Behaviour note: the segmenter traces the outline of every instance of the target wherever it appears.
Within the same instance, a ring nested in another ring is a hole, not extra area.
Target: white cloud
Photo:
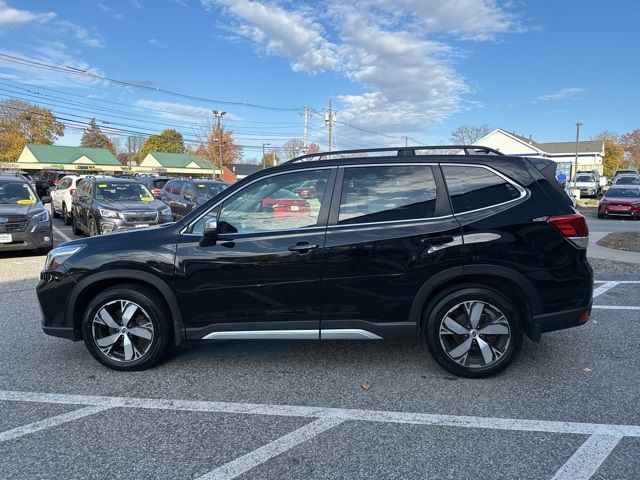
[[[73,34],[77,41],[84,45],[95,48],[101,48],[105,46],[104,38],[99,33],[92,31],[84,27],[65,20],[61,20],[56,23],[61,27],[69,31]]]
[[[452,60],[461,55],[446,39],[490,41],[507,32],[524,31],[517,16],[493,0],[462,0],[458,1],[424,0],[357,0],[350,3],[332,0],[324,4],[311,6],[290,2],[276,4],[268,0],[200,0],[207,10],[221,5],[234,22],[226,29],[254,42],[268,53],[280,55],[290,59],[294,71],[318,72],[335,71],[363,88],[362,94],[336,95],[340,103],[338,116],[342,121],[388,132],[402,132],[439,122],[469,106],[463,97],[471,91],[464,79],[455,69]]]
[[[149,38],[147,41],[148,44],[152,46],[163,48],[166,48],[167,46],[166,44],[155,38]]]
[[[213,118],[211,109],[180,103],[156,101],[143,99],[135,102],[135,106],[153,109],[156,110],[160,110],[157,116],[168,119],[184,120],[189,117],[209,117]]]
[[[102,3],[98,3],[97,5],[99,9],[103,11],[106,14],[117,20],[124,20],[124,15],[120,13],[115,11],[110,7],[109,6]]]
[[[577,96],[586,91],[584,88],[576,87],[570,87],[561,89],[556,92],[548,94],[538,96],[536,100],[542,101],[565,100],[573,99]]]
[[[6,1],[0,0],[0,25],[4,25],[19,24],[31,22],[45,22],[50,20],[56,18],[56,14],[52,12],[44,13],[37,13],[26,10],[21,10],[13,8],[7,5]]]

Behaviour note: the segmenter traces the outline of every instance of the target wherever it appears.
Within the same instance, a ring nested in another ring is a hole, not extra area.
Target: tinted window
[[[121,201],[126,200],[151,202],[153,198],[147,187],[137,182],[126,183],[122,182],[98,181],[96,184],[96,199],[101,200]]]
[[[436,199],[436,187],[431,166],[424,165],[402,166],[392,166],[352,167],[345,170],[342,189],[338,223],[343,224],[377,222],[428,218],[434,216]]]
[[[618,185],[636,185],[640,184],[640,178],[628,176],[629,177],[619,177],[619,178],[615,180],[615,184]]]
[[[520,194],[519,190],[500,176],[485,168],[464,166],[442,166],[443,171],[455,213],[465,212],[503,203],[518,198]]]
[[[200,182],[195,182],[194,185],[197,191],[197,196],[207,200],[211,198],[224,190],[227,185],[221,182],[210,182],[202,181]]]
[[[158,189],[162,189],[168,181],[167,179],[156,179],[152,181],[152,185],[153,187]]]
[[[180,195],[181,193],[182,188],[185,182],[183,181],[174,181],[176,182],[172,182],[171,189],[170,193],[177,195]]]
[[[31,188],[27,183],[13,182],[6,182],[0,181],[0,204],[34,205],[37,201],[37,197]]]
[[[611,188],[603,195],[608,198],[613,198],[611,197],[620,198],[636,198],[640,197],[640,189],[636,189],[628,188],[625,189],[621,188]]]

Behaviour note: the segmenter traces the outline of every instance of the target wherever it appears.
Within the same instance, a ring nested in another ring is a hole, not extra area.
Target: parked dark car
[[[36,250],[42,253],[48,252],[53,246],[52,224],[50,214],[43,204],[50,202],[50,197],[39,198],[30,183],[23,178],[12,175],[0,176],[0,251],[15,250]]]
[[[221,192],[229,186],[227,183],[217,180],[208,180],[202,179],[198,180],[188,179],[173,179],[166,183],[159,198],[170,207],[173,217],[177,219],[181,218],[193,210]]]
[[[161,177],[145,176],[143,177],[136,177],[137,182],[138,181],[147,187],[155,198],[160,198],[162,194],[162,190],[167,182],[173,178],[171,177]]]
[[[68,172],[51,170],[42,170],[33,174],[33,179],[35,182],[36,193],[41,197],[45,196],[49,196],[50,189],[55,188],[61,179],[68,175]]]
[[[586,258],[588,231],[584,217],[576,212],[556,179],[555,161],[505,156],[489,149],[478,155],[475,147],[460,147],[467,155],[433,155],[428,146],[376,150],[380,156],[362,156],[363,151],[308,155],[252,175],[228,188],[177,222],[162,228],[69,242],[51,252],[37,288],[46,334],[84,341],[92,355],[106,366],[120,370],[141,369],[155,364],[174,347],[191,340],[256,339],[378,339],[415,338],[424,340],[436,361],[453,374],[482,378],[502,370],[518,355],[524,334],[537,343],[542,333],[587,323],[592,306],[593,272]],[[276,215],[268,199],[281,190],[292,192],[307,181],[316,181],[316,196],[302,215]]]
[[[86,177],[77,184],[77,188],[72,197],[72,228],[74,234],[79,235],[86,233],[92,236],[108,233],[163,224],[172,221],[169,207],[153,197],[147,187],[134,180],[108,177]]]
[[[640,217],[640,187],[636,186],[617,185],[610,188],[600,200],[598,210],[598,218],[605,218],[610,215],[621,216]]]

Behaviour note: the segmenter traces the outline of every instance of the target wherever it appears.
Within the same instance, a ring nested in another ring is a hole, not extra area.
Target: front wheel
[[[600,213],[598,213],[598,219],[604,219],[606,218],[606,214]]]
[[[132,284],[113,287],[99,294],[91,301],[86,310],[82,322],[82,331],[85,344],[94,358],[107,367],[117,370],[138,370],[147,368],[157,363],[168,350],[172,336],[170,317],[162,299],[152,291],[138,285]]]
[[[72,231],[74,235],[83,235],[84,233],[78,226],[76,220],[74,216],[72,219]]]
[[[100,235],[100,233],[96,220],[93,218],[89,218],[88,223],[87,225],[88,229],[89,236],[95,236]]]
[[[62,217],[65,225],[70,225],[72,224],[72,220],[71,215],[67,209],[66,205],[63,201],[62,206]]]
[[[436,299],[426,314],[424,334],[430,352],[436,361],[449,372],[459,376],[471,378],[480,378],[497,374],[510,364],[521,348],[523,333],[517,311],[506,297],[492,290],[471,287],[447,292]]]

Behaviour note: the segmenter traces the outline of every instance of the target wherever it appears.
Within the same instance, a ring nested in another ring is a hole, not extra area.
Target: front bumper
[[[68,323],[65,313],[68,299],[77,283],[72,276],[64,272],[50,271],[42,271],[40,277],[40,281],[36,287],[36,291],[42,315],[42,328],[45,334],[52,336],[74,340],[81,340],[80,332],[75,329],[73,323]]]
[[[53,235],[51,226],[30,226],[26,231],[20,232],[2,233],[1,235],[11,235],[11,241],[6,243],[4,242],[0,243],[0,251],[29,250],[33,250],[41,248],[48,248],[53,246]]]
[[[154,222],[133,224],[131,223],[126,223],[123,219],[102,218],[99,223],[100,229],[100,233],[109,233],[126,231],[141,228],[163,225],[172,221],[172,217],[162,218]]]

